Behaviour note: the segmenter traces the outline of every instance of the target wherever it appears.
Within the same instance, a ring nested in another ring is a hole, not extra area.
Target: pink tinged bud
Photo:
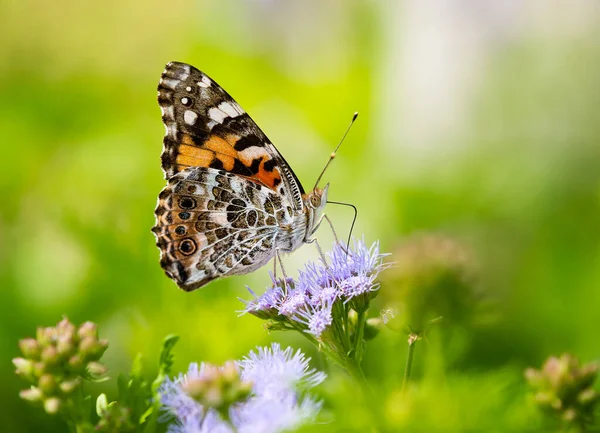
[[[85,338],[86,337],[91,337],[95,339],[97,339],[98,334],[97,331],[97,325],[91,321],[87,321],[80,326],[78,330],[78,334],[81,339]]]
[[[56,347],[52,346],[48,346],[43,349],[43,350],[41,354],[41,360],[47,364],[50,365],[54,365],[58,363],[59,359],[58,351],[57,351]]]
[[[44,410],[49,414],[55,414],[60,410],[61,402],[59,398],[55,397],[50,397],[44,401]]]
[[[76,347],[73,341],[73,337],[63,336],[58,340],[56,347],[58,353],[63,359],[68,357],[74,354]]]
[[[55,377],[49,374],[44,374],[39,378],[38,385],[39,389],[46,395],[51,395],[55,392],[57,387],[57,383]]]
[[[599,394],[593,389],[590,388],[583,391],[578,395],[577,399],[580,404],[584,406],[589,406],[595,403],[599,400],[600,394]]]
[[[56,334],[55,329],[50,327],[38,327],[36,333],[36,338],[41,347],[45,347],[51,344],[55,338]]]
[[[79,353],[80,353],[82,357],[87,358],[93,356],[93,354],[97,345],[97,340],[93,337],[85,337],[80,341],[79,346]]]
[[[543,376],[541,372],[540,371],[533,368],[527,368],[524,373],[525,378],[529,384],[531,386],[535,388],[541,388],[544,384],[545,381]]]
[[[66,318],[65,318],[59,322],[56,327],[57,337],[66,336],[70,338],[74,337],[76,329],[74,325]]]
[[[44,362],[40,361],[33,364],[33,373],[35,377],[40,377],[46,370],[46,365]]]
[[[69,358],[68,364],[71,369],[75,371],[81,371],[84,365],[84,361],[80,355],[76,354]]]
[[[59,387],[62,392],[66,394],[69,394],[76,390],[78,386],[79,386],[81,382],[80,379],[73,379],[75,380],[65,381],[61,383],[60,383]]]
[[[13,359],[12,361],[16,368],[16,374],[23,376],[30,379],[34,377],[34,364],[32,361],[22,358],[18,357]]]
[[[571,408],[568,409],[564,411],[562,416],[563,420],[567,422],[571,422],[575,420],[577,417],[577,413],[575,409]]]
[[[40,401],[42,399],[43,395],[42,391],[40,389],[33,387],[29,388],[31,389],[22,390],[19,394],[22,399],[27,401],[34,402]]]
[[[99,362],[89,362],[87,365],[87,369],[90,374],[95,377],[100,377],[104,375],[108,372],[108,368],[106,366]]]
[[[22,354],[26,357],[30,359],[39,359],[41,352],[40,347],[36,339],[31,338],[28,338],[20,340],[19,344]]]
[[[224,364],[222,371],[222,376],[224,380],[225,381],[231,383],[239,380],[239,371],[237,367],[234,362],[230,361],[229,361]]]

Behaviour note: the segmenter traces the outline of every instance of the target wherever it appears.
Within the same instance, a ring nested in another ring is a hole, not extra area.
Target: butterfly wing
[[[251,272],[267,263],[279,248],[290,250],[304,234],[302,222],[295,224],[294,215],[302,214],[304,207],[302,199],[303,189],[295,174],[273,145],[248,115],[223,89],[207,76],[192,66],[182,63],[172,62],[167,65],[158,86],[158,99],[166,129],[162,158],[162,168],[169,183],[160,194],[156,213],[156,225],[153,229],[161,252],[161,264],[167,275],[186,291],[196,289],[219,277]],[[290,227],[299,227],[298,231],[290,231]]]
[[[204,167],[220,169],[246,178],[292,198],[294,208],[300,211],[303,207],[302,195],[304,191],[293,171],[270,141],[250,117],[229,94],[205,74],[187,63],[171,62],[166,67],[161,77],[158,88],[158,100],[166,129],[162,158],[162,166],[166,179],[189,167]]]
[[[284,197],[265,186],[238,175],[208,167],[191,167],[171,177],[160,195],[156,211],[157,225],[153,228],[161,254],[161,264],[166,274],[176,282],[180,288],[189,291],[196,289],[219,277],[252,272],[265,264],[273,257],[281,227],[292,224],[293,218],[292,206]]]

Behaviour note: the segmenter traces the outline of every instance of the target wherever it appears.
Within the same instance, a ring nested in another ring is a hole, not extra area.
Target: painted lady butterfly
[[[161,255],[160,263],[166,274],[184,290],[189,291],[202,287],[216,278],[249,273],[263,266],[280,252],[292,252],[311,239],[324,216],[328,185],[324,189],[316,188],[306,194],[290,166],[251,118],[217,83],[191,65],[171,61],[161,76],[158,88],[158,100],[166,129],[163,152],[161,157],[167,185],[160,193],[156,210],[156,225],[153,229]]]

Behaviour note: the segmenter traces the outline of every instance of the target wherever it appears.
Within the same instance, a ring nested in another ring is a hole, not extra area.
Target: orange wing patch
[[[238,135],[228,134],[223,137],[212,133],[203,143],[199,144],[188,134],[182,134],[181,142],[178,148],[178,154],[176,158],[177,172],[191,166],[217,168],[243,176],[258,183],[274,189],[281,183],[281,174],[273,159],[264,148],[255,146],[241,151],[235,150],[235,145],[241,139]]]

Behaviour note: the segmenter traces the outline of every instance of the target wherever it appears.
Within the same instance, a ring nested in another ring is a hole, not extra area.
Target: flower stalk
[[[410,333],[408,339],[408,347],[406,364],[404,374],[403,380],[401,388],[404,393],[406,390],[411,373],[414,354],[415,347],[416,343],[421,337],[416,333]]]

